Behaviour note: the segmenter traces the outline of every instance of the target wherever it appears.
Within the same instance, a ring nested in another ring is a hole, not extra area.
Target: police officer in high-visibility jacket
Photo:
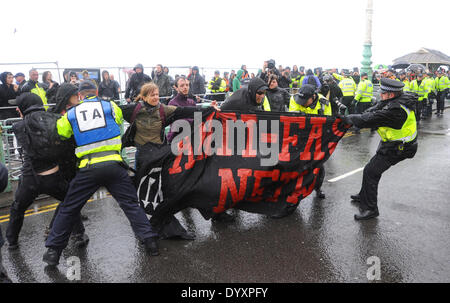
[[[212,96],[213,100],[220,101],[224,101],[225,99],[226,81],[222,78],[220,76],[220,71],[216,70],[213,78],[210,80],[208,85],[208,89],[210,89],[212,93],[217,94]]]
[[[75,154],[80,159],[79,170],[71,183],[67,194],[54,221],[53,226],[46,242],[47,251],[44,255],[43,261],[52,266],[57,265],[62,251],[66,247],[74,220],[89,198],[103,185],[117,201],[130,222],[133,230],[139,240],[143,241],[146,249],[151,255],[159,255],[157,240],[158,234],[153,230],[151,225],[139,203],[135,188],[124,166],[120,153],[121,149],[120,126],[123,122],[122,111],[114,102],[100,100],[97,96],[97,86],[91,81],[84,81],[80,84],[79,91],[80,97],[83,101],[78,105],[69,109],[67,113],[57,121],[57,131],[64,140],[74,136],[76,144]]]
[[[302,112],[306,114],[317,115],[321,115],[332,116],[332,110],[330,102],[322,95],[317,93],[314,86],[309,84],[305,84],[298,90],[300,91],[291,98],[289,108],[289,112]],[[316,194],[318,198],[323,199],[325,198],[325,194],[322,192],[321,187],[324,181],[325,171],[323,165],[320,169],[319,175],[316,182],[315,187]]]
[[[404,84],[403,91],[406,92],[410,91],[410,82],[406,76],[406,72],[405,71],[401,71],[399,74],[399,81],[403,83]]]
[[[438,77],[436,77],[435,82],[436,91],[437,106],[436,115],[441,116],[439,115],[443,115],[444,111],[444,102],[450,88],[450,84],[449,79],[445,74],[445,72],[443,69],[439,69],[438,72]]]
[[[416,100],[416,96],[412,94],[403,92],[403,83],[393,79],[382,78],[380,87],[381,91],[381,101],[362,114],[354,114],[342,117],[343,121],[348,124],[352,124],[359,128],[376,128],[381,138],[381,140],[376,153],[364,168],[362,184],[359,194],[350,196],[352,200],[360,204],[361,213],[355,215],[355,220],[365,220],[377,217],[379,213],[377,204],[378,186],[381,176],[387,169],[405,159],[409,158],[413,158],[417,150],[417,125],[414,110]]]
[[[368,75],[365,71],[361,75],[361,80],[358,85],[358,86],[353,103],[354,112],[357,114],[361,114],[371,106],[372,99],[373,93],[373,86],[372,82],[368,79]],[[355,127],[355,134],[360,132],[359,128]]]
[[[350,75],[351,75],[349,71],[344,71],[343,73],[343,77],[338,77],[336,78],[340,81],[338,85],[341,89],[343,96],[341,103],[342,102],[348,108],[350,113],[353,113],[352,101],[354,100],[356,89],[357,89],[356,84],[353,79]],[[334,73],[333,76],[335,76],[336,77]]]
[[[410,91],[417,94],[419,97],[418,96],[418,101],[416,107],[416,118],[418,123],[420,123],[421,118],[423,109],[424,107],[428,102],[427,97],[428,99],[429,87],[427,81],[424,81],[424,77],[422,73],[417,74],[417,79],[413,80],[410,84]]]

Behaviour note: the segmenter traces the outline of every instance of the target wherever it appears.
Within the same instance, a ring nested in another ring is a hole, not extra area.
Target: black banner
[[[231,208],[278,217],[286,216],[296,209],[300,201],[312,192],[323,163],[332,155],[339,141],[344,135],[348,128],[340,119],[328,116],[307,116],[296,113],[275,113],[271,112],[237,113],[211,111],[203,114],[202,119],[194,119],[193,129],[189,136],[180,136],[184,140],[178,143],[173,141],[175,151],[184,151],[178,155],[173,153],[170,146],[147,144],[141,149],[142,167],[138,173],[138,194],[148,212],[153,215],[150,222],[157,224],[186,207],[197,208],[205,219]]]

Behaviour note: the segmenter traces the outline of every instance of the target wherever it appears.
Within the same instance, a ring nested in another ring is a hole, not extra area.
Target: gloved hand
[[[353,125],[353,124],[350,118],[348,117],[350,116],[340,115],[342,114],[338,114],[337,113],[336,118],[340,118],[344,123],[349,125]]]

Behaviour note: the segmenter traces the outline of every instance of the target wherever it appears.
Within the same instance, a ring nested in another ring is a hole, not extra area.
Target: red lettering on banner
[[[331,142],[329,143],[328,144],[329,154],[331,155],[334,151],[337,145],[337,142]]]
[[[230,192],[231,196],[233,202],[231,207],[233,207],[235,204],[243,199],[247,188],[247,182],[248,178],[252,175],[252,169],[238,169],[238,175],[240,178],[240,183],[239,190],[237,190],[235,180],[234,182],[233,174],[231,169],[220,169],[218,174],[221,178],[221,189],[219,201],[217,206],[212,208],[215,213],[220,213],[225,211],[225,207],[228,191]]]
[[[253,191],[250,198],[247,200],[254,202],[258,202],[262,200],[262,196],[264,191],[264,187],[260,187],[261,183],[261,179],[266,178],[271,178],[273,182],[274,181],[278,181],[280,174],[280,170],[267,171],[263,171],[256,170],[254,173],[255,181]]]
[[[203,150],[205,139],[206,141],[207,134],[209,134],[212,132],[204,132],[203,130],[206,123],[212,120],[216,112],[213,112],[206,118],[204,122],[201,123],[200,129],[196,130],[201,134],[200,138],[200,142],[198,142],[198,146],[196,146],[197,149],[195,154],[197,155],[196,160],[197,161],[205,159],[208,157],[207,151]],[[211,140],[210,136],[209,135],[209,140]],[[210,148],[210,145],[207,146]]]
[[[242,153],[242,157],[246,158],[251,157],[256,157],[257,153],[256,146],[254,146],[254,134],[256,129],[257,117],[256,115],[252,114],[245,114],[241,115],[241,120],[246,123],[247,127],[248,126],[247,130],[246,143],[246,148]]]
[[[177,147],[178,153],[177,157],[175,159],[171,168],[169,168],[169,174],[174,174],[181,173],[182,169],[180,165],[184,150],[185,151],[187,151],[188,155],[188,160],[185,164],[184,166],[185,170],[191,169],[194,165],[195,163],[192,145],[189,136],[186,136],[183,140],[179,142]]]
[[[305,117],[298,117],[280,116],[280,121],[284,123],[283,135],[283,139],[281,152],[279,155],[279,161],[289,162],[290,160],[289,146],[292,144],[292,146],[296,146],[298,142],[298,135],[290,136],[290,126],[294,123],[298,124],[300,130],[305,128]]]
[[[175,159],[171,168],[169,168],[169,174],[177,174],[182,172],[182,169],[180,165],[181,159],[183,155],[182,153],[182,149],[183,141],[180,141],[177,146],[178,155],[177,156]]]
[[[332,126],[332,130],[335,135],[339,137],[342,137],[344,134],[344,132],[343,132],[338,129],[338,125],[342,120],[338,118],[339,119],[336,119]]]
[[[267,201],[272,202],[277,202],[282,190],[283,186],[289,183],[290,181],[295,179],[298,178],[299,173],[297,172],[285,172],[281,174],[280,181],[284,183],[284,184],[277,188],[273,196],[272,197],[267,199]]]
[[[310,120],[312,126],[305,149],[304,151],[300,153],[300,160],[311,160],[311,154],[310,150],[314,141],[315,142],[314,160],[320,160],[324,158],[325,154],[321,149],[322,130],[323,124],[327,123],[325,117],[311,117]]]
[[[222,146],[217,149],[217,155],[222,156],[230,156],[233,154],[233,150],[230,148],[229,135],[228,130],[226,126],[226,122],[227,120],[231,120],[235,121],[237,120],[236,113],[224,113],[217,116],[222,120],[222,126],[223,136],[222,141],[223,139]],[[234,144],[234,141],[233,143],[230,144]]]
[[[308,174],[308,171],[303,171],[298,177],[294,192],[289,196],[287,197],[286,202],[294,204],[298,204],[300,195],[302,195],[302,199],[303,198],[309,195],[313,190],[320,170],[319,168],[315,168],[313,171],[314,177],[313,181],[309,187],[307,189],[303,184],[303,177]]]

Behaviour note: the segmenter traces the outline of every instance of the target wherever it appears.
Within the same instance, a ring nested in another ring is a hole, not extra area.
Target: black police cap
[[[97,88],[97,87],[92,81],[88,80],[85,80],[80,83],[78,91],[81,92],[81,91],[90,90],[96,90]]]
[[[298,104],[302,106],[304,106],[309,98],[313,97],[315,93],[315,87],[309,84],[305,84],[299,89],[298,93],[294,95],[294,101]]]
[[[385,92],[396,92],[403,91],[404,83],[399,81],[387,78],[382,78],[380,81],[380,89]]]

